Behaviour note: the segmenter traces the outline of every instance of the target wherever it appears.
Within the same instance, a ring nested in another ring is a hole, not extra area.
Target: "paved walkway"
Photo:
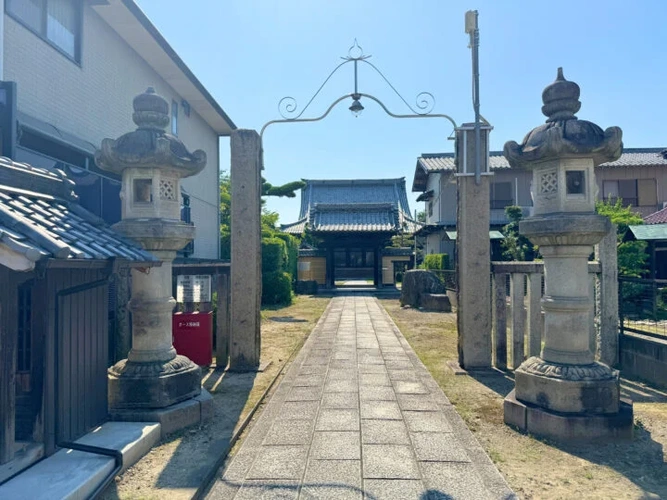
[[[514,498],[511,490],[378,301],[374,297],[355,296],[334,298],[232,461],[211,489],[209,499],[363,499],[481,499]]]

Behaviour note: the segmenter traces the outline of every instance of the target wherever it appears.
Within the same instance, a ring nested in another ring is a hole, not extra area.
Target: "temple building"
[[[296,222],[281,226],[283,231],[304,238],[299,255],[298,280],[315,280],[321,285],[331,288],[350,282],[372,284],[376,287],[395,284],[396,273],[402,272],[412,263],[413,249],[409,247],[389,247],[393,236],[399,235],[412,236],[417,225],[410,213],[404,178],[393,179],[345,180],[304,180],[306,185],[301,192],[301,205],[299,218]]]

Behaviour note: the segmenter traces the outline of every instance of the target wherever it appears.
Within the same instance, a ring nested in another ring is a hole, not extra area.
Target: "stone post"
[[[133,119],[139,128],[114,140],[105,138],[95,157],[97,165],[101,168],[122,176],[122,220],[114,226],[117,231],[134,240],[156,257],[157,266],[132,269],[132,290],[128,308],[132,313],[132,346],[126,359],[121,360],[109,369],[109,404],[113,416],[122,415],[123,411],[163,409],[197,396],[201,393],[201,369],[188,358],[177,354],[172,344],[172,313],[176,303],[172,295],[172,263],[177,251],[183,248],[195,237],[195,226],[180,221],[180,179],[199,173],[206,166],[206,154],[201,150],[190,153],[179,139],[164,132],[170,121],[169,106],[166,100],[150,89],[135,98]],[[140,420],[160,419],[150,411],[134,411],[129,418]],[[184,419],[183,425],[194,423]]]
[[[544,346],[539,356],[529,357],[515,372],[515,388],[505,400],[505,422],[535,435],[566,439],[591,439],[609,437],[627,437],[632,435],[632,406],[620,402],[619,373],[603,363],[597,362],[590,346],[592,296],[589,283],[588,260],[594,246],[608,234],[611,226],[609,219],[595,213],[596,182],[594,167],[602,163],[618,159],[622,153],[621,129],[613,126],[605,131],[593,123],[578,119],[575,114],[580,108],[578,84],[565,80],[560,67],[556,81],[544,89],[542,111],[547,117],[547,123],[532,130],[520,145],[512,141],[505,144],[504,153],[513,168],[527,168],[533,171],[533,187],[534,215],[520,222],[520,232],[538,246],[544,259],[545,291],[541,306],[545,314],[544,331]]]
[[[231,136],[231,186],[232,190],[231,219],[231,320],[230,353],[229,369],[235,371],[250,371],[259,368],[261,343],[260,326],[261,286],[262,279],[261,270],[261,165],[260,161],[261,139],[255,130],[234,130]]]
[[[487,170],[489,126],[482,126],[481,142],[482,172],[479,185],[474,181],[475,157],[474,124],[465,124],[456,130],[456,145],[458,169],[457,180],[457,252],[456,256],[458,284],[457,301],[458,305],[457,312],[459,363],[464,369],[487,368],[492,367],[491,310],[491,276],[489,231],[490,223],[490,180]]]
[[[601,268],[600,281],[600,304],[599,319],[600,323],[598,343],[599,361],[610,366],[618,365],[619,358],[619,314],[618,291],[617,244],[617,232],[616,225],[612,224],[610,231],[596,247],[596,258],[600,263]]]

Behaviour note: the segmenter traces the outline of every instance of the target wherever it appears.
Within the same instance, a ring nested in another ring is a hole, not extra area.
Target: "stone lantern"
[[[520,222],[520,232],[536,245],[544,259],[545,289],[542,305],[544,316],[544,342],[540,356],[527,359],[515,372],[515,390],[505,399],[505,422],[533,434],[558,438],[589,438],[632,435],[632,406],[620,401],[618,372],[595,360],[595,355],[590,349],[590,313],[593,303],[588,284],[588,259],[597,243],[611,230],[609,218],[595,214],[596,185],[594,168],[599,164],[618,159],[622,151],[622,130],[613,126],[604,131],[594,123],[578,119],[575,114],[580,108],[578,84],[565,80],[559,67],[556,81],[544,89],[542,112],[548,117],[547,122],[528,133],[521,145],[511,140],[505,144],[504,153],[513,168],[532,169],[533,216]]]
[[[199,395],[201,391],[201,369],[186,357],[177,354],[172,344],[172,315],[176,302],[172,296],[172,262],[177,252],[186,246],[195,236],[195,226],[180,221],[180,179],[200,173],[206,165],[206,153],[200,150],[190,153],[178,138],[164,131],[170,122],[169,104],[150,87],[146,92],[137,96],[133,102],[133,120],[139,128],[116,139],[104,139],[100,150],[96,152],[96,162],[100,168],[122,176],[122,220],[114,226],[115,230],[136,241],[162,261],[159,267],[132,270],[132,295],[128,306],[132,314],[132,346],[127,359],[122,360],[109,369],[109,404],[112,410],[127,409],[154,409],[167,407]]]

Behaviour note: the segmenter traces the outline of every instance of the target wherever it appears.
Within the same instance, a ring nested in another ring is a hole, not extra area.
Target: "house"
[[[0,483],[42,458],[54,453],[59,443],[75,440],[107,419],[107,368],[112,360],[114,338],[109,333],[109,282],[114,275],[131,267],[149,268],[159,263],[153,256],[111,230],[104,221],[81,206],[74,192],[74,183],[60,170],[39,168],[0,157],[0,312]]]
[[[599,198],[609,199],[613,202],[620,198],[642,216],[652,213],[661,208],[667,200],[667,150],[663,148],[627,148],[618,160],[599,165],[595,170]],[[453,153],[425,154],[418,158],[413,179],[412,191],[420,194],[417,200],[425,202],[426,224],[416,233],[425,239],[425,253],[447,253],[454,254],[456,241],[447,235],[456,229],[457,208],[456,161]],[[531,194],[532,172],[527,170],[512,169],[500,150],[489,153],[489,168],[493,175],[490,186],[490,237],[492,241],[492,258],[498,258],[499,251],[497,230],[509,222],[505,214],[505,207],[512,205],[520,206],[525,217],[532,213],[532,198]]]
[[[287,233],[300,236],[306,232],[318,242],[314,248],[299,250],[298,280],[313,280],[329,288],[348,280],[372,282],[375,286],[394,284],[395,272],[402,271],[411,259],[412,249],[388,249],[392,236],[403,233],[412,235],[417,225],[410,214],[404,178],[392,179],[346,180],[304,180],[306,184],[301,191],[301,207],[298,221],[280,227]]]
[[[183,181],[182,202],[182,218],[197,225],[197,237],[186,255],[207,259],[219,259],[219,138],[230,134],[236,127],[216,101],[144,14],[133,0],[5,0],[2,21],[0,79],[4,82],[0,88],[1,155],[42,168],[63,170],[74,181],[81,205],[111,224],[120,220],[120,178],[96,168],[93,155],[104,137],[117,137],[134,128],[131,117],[132,98],[150,87],[169,100],[171,108],[171,131],[192,149],[205,150],[208,160],[206,169],[196,178]]]

